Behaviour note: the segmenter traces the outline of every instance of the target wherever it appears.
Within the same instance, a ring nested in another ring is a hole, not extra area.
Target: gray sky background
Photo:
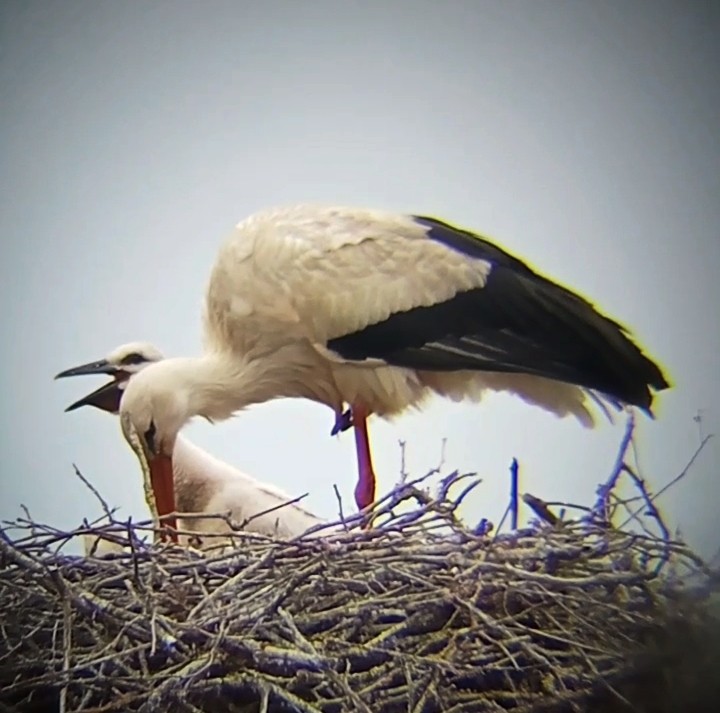
[[[437,215],[484,232],[546,273],[580,291],[627,325],[667,369],[676,387],[659,397],[656,422],[640,419],[638,440],[642,472],[656,488],[677,474],[699,443],[698,409],[705,433],[720,430],[720,79],[720,4],[708,2],[555,1],[347,2],[43,2],[4,0],[0,7],[0,140],[0,234],[1,446],[0,518],[15,518],[24,502],[37,520],[72,527],[100,508],[71,470],[75,462],[123,516],[146,517],[139,471],[114,419],[91,409],[64,415],[64,407],[99,384],[99,377],[52,383],[56,371],[99,357],[126,340],[154,341],[167,355],[198,354],[201,348],[200,314],[203,291],[219,244],[238,221],[261,207],[310,200]],[[444,435],[447,466],[479,472],[486,480],[464,511],[469,519],[499,519],[507,500],[507,468],[513,455],[520,459],[523,487],[539,497],[588,503],[612,466],[624,423],[588,431],[503,395],[476,406],[437,402],[424,412],[371,427],[381,489],[395,482],[399,468],[398,439],[405,439],[410,473],[420,474],[437,463]],[[229,423],[190,425],[187,435],[216,455],[295,494],[310,491],[307,505],[326,517],[335,515],[334,481],[349,507],[356,478],[353,434],[330,438],[331,412],[311,403],[284,401],[254,407]],[[685,481],[660,501],[691,542],[710,554],[718,547],[719,445],[713,440]]]

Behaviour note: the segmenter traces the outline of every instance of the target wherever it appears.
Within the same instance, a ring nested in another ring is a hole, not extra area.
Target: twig
[[[648,492],[644,481],[628,466],[624,464],[623,469],[633,481],[640,492],[646,505],[647,513],[657,524],[660,529],[662,538],[666,544],[671,540],[670,533],[654,503],[652,498]],[[663,557],[662,564],[668,557]]]
[[[685,466],[679,474],[673,478],[661,488],[657,492],[651,499],[654,502],[663,494],[686,476],[698,457],[705,447],[708,442],[714,437],[714,434],[708,434],[702,441]],[[621,529],[627,526],[630,521],[641,512],[645,508],[640,508],[632,513],[620,526]]]
[[[400,450],[400,473],[399,484],[405,484],[409,475],[406,469],[406,441],[402,440],[399,440],[398,443]]]
[[[495,532],[495,539],[499,536],[505,521],[507,517],[510,512],[511,507],[511,503],[509,501],[508,504],[501,519],[497,528]]]
[[[441,472],[445,465],[447,438],[443,437],[441,441],[441,445],[439,462],[436,468],[436,472]]]
[[[635,422],[632,410],[628,416],[625,431],[619,447],[614,466],[608,479],[597,490],[598,497],[592,511],[593,516],[599,517],[602,522],[607,522],[608,518],[607,507],[609,495],[615,487],[618,479],[622,472],[625,456],[633,436],[634,426]]]
[[[302,495],[266,509],[246,518],[240,523],[236,525],[235,529],[242,531],[246,529],[246,526],[258,518],[276,511],[288,506],[295,505],[308,496],[308,492]]]
[[[533,511],[540,519],[552,525],[556,525],[559,521],[557,516],[552,513],[549,508],[547,503],[536,497],[528,493],[522,495],[522,499]]]
[[[65,598],[63,602],[63,663],[62,670],[65,675],[60,692],[59,703],[59,713],[65,713],[67,706],[68,679],[67,674],[70,669],[70,663],[72,647],[72,611],[69,598]]]
[[[510,496],[511,530],[517,530],[518,524],[519,499],[518,496],[518,462],[516,458],[513,458],[510,468],[511,479]]]
[[[108,520],[108,521],[112,521],[113,517],[113,513],[105,499],[101,496],[99,492],[85,476],[81,472],[76,464],[72,464],[75,474],[97,499],[100,503],[104,513]]]
[[[339,519],[342,524],[344,529],[347,531],[347,526],[343,510],[342,498],[337,485],[333,482],[333,487],[337,501],[338,505],[338,511]]]

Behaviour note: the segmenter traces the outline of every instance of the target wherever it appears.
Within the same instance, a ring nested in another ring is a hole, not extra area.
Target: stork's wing
[[[285,341],[307,338],[322,350],[329,340],[363,329],[394,314],[446,300],[463,291],[482,286],[491,265],[481,259],[469,259],[466,254],[427,237],[428,228],[409,216],[349,208],[302,205],[273,209],[256,214],[240,224],[220,249],[208,286],[205,314],[205,334],[209,347],[230,345],[241,353],[273,351]]]
[[[242,222],[220,251],[208,288],[206,328],[207,342],[246,353],[251,350],[270,353],[289,342],[307,339],[321,351],[340,360],[361,361],[371,359],[409,368],[449,371],[471,369],[535,374],[596,390],[618,400],[650,408],[651,390],[668,386],[661,372],[630,340],[622,326],[598,313],[586,300],[535,273],[530,267],[478,235],[433,219],[346,208],[302,205],[264,211]]]
[[[615,399],[649,409],[652,399],[650,388],[658,390],[669,386],[659,368],[634,345],[621,325],[602,315],[586,300],[532,271],[527,265],[476,235],[429,218],[415,218],[429,229],[426,236],[466,255],[468,259],[490,269],[482,286],[457,292],[451,297],[433,304],[395,312],[385,319],[328,341],[327,347],[347,360],[381,359],[389,364],[424,370],[452,371],[465,369],[525,373],[556,379],[599,391]]]

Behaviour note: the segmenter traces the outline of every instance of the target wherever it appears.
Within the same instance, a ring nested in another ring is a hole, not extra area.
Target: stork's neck
[[[248,406],[283,397],[300,397],[323,401],[327,399],[309,391],[308,366],[299,366],[282,358],[277,359],[272,355],[267,355],[262,358],[243,358],[235,355],[215,354],[210,353],[198,358],[173,360],[187,388],[190,415],[199,415],[218,421],[226,419]]]

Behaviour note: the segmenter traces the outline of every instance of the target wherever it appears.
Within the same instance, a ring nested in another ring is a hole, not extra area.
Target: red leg
[[[352,417],[355,435],[358,464],[358,481],[355,491],[356,504],[360,510],[373,503],[375,498],[375,486],[376,480],[371,457],[366,420],[369,414],[365,408],[353,405],[352,412]]]

